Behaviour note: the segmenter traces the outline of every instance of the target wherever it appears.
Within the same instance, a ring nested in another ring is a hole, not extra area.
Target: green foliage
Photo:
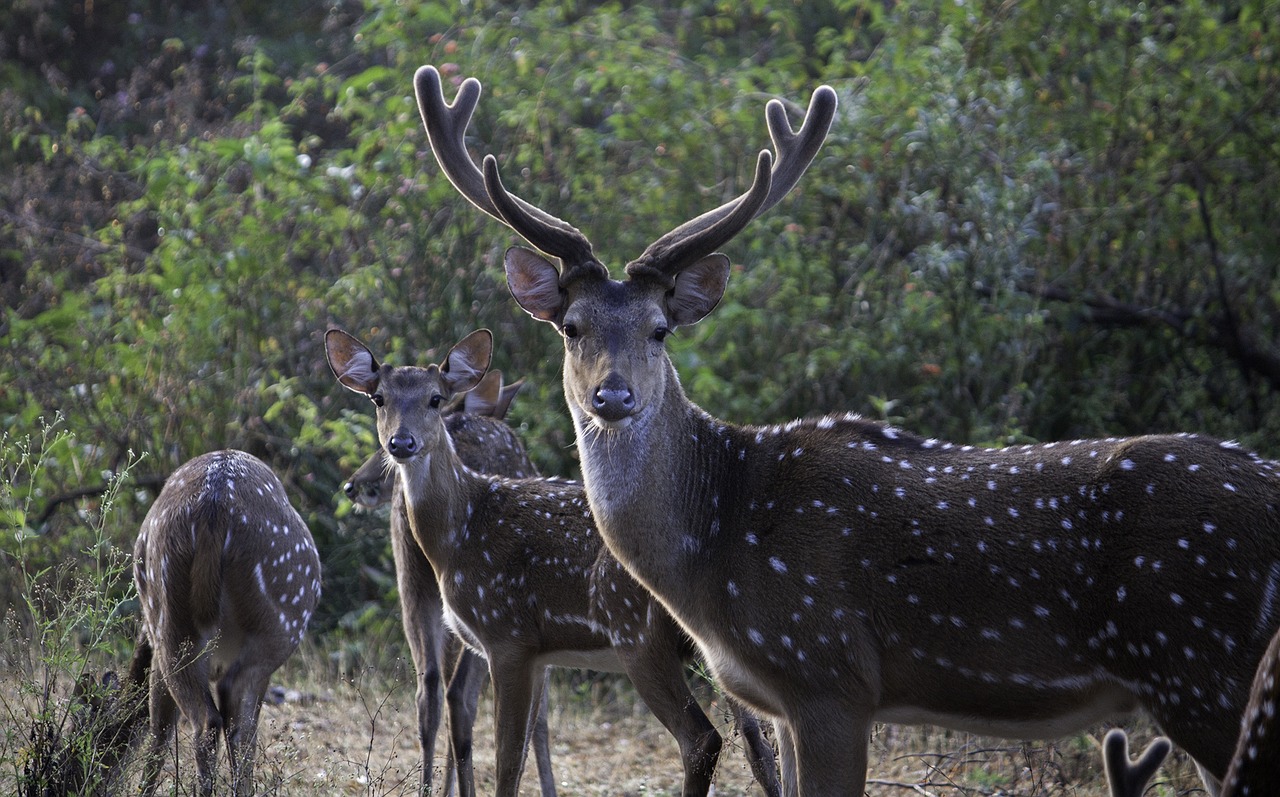
[[[41,425],[38,435],[0,438],[0,570],[4,575],[6,610],[0,637],[0,654],[11,685],[0,699],[3,730],[0,734],[0,786],[6,793],[45,794],[47,789],[66,788],[66,774],[74,769],[83,772],[88,788],[106,775],[93,763],[105,752],[92,742],[101,726],[79,716],[84,713],[69,697],[71,681],[98,682],[97,669],[122,659],[135,602],[128,555],[111,541],[106,529],[137,462],[131,456],[119,472],[111,474],[94,510],[85,513],[83,533],[56,539],[32,525],[32,509],[51,484],[51,473],[76,456],[77,440],[57,419]]]
[[[1280,243],[1274,234],[1280,134],[1279,32],[1265,3],[1136,6],[1114,0],[1048,5],[821,2],[802,5],[708,0],[655,4],[372,1],[326,5],[324,14],[250,4],[236,24],[205,25],[196,6],[174,11],[172,31],[118,39],[112,85],[87,65],[39,99],[46,78],[22,60],[0,60],[10,88],[1,98],[4,163],[14,165],[0,221],[0,280],[6,288],[0,342],[0,422],[22,434],[60,410],[92,444],[49,452],[48,485],[26,508],[55,540],[82,526],[72,497],[143,450],[151,455],[107,534],[125,547],[165,474],[193,455],[218,447],[243,447],[277,467],[324,554],[327,596],[314,628],[344,635],[342,658],[358,660],[361,633],[382,630],[393,591],[383,520],[350,512],[338,488],[373,446],[371,412],[327,373],[319,336],[338,323],[399,363],[435,361],[468,330],[487,325],[499,342],[494,367],[529,380],[511,414],[543,472],[574,475],[577,461],[560,385],[559,340],[516,308],[503,283],[502,253],[518,236],[463,202],[434,165],[412,96],[411,72],[423,62],[440,66],[448,84],[475,75],[486,87],[467,140],[477,155],[493,152],[512,191],[583,229],[615,273],[657,236],[744,189],[755,153],[767,143],[762,104],[777,95],[801,107],[819,81],[835,87],[842,104],[827,144],[797,190],[726,248],[737,265],[721,308],[671,343],[682,378],[693,400],[727,420],[756,423],[851,409],[929,434],[978,444],[1188,428],[1239,439],[1276,457],[1280,380]],[[244,26],[293,14],[275,36]]]

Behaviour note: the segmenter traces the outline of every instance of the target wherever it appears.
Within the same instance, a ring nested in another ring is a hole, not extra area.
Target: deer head
[[[481,94],[478,80],[464,80],[452,105],[445,103],[438,71],[425,65],[415,75],[416,94],[431,146],[444,173],[462,195],[486,213],[512,228],[536,248],[560,261],[560,269],[540,253],[521,248],[509,249],[505,263],[509,286],[519,305],[535,318],[554,325],[565,339],[565,391],[576,421],[605,431],[650,422],[675,379],[664,350],[664,339],[673,329],[700,321],[719,303],[729,276],[729,259],[714,251],[737,235],[750,221],[780,201],[799,180],[816,155],[830,127],[836,107],[836,93],[826,85],[815,90],[800,130],[792,130],[783,104],[775,99],[766,105],[765,116],[776,154],[766,149],[759,153],[751,186],[742,195],[679,226],[659,238],[625,267],[626,280],[615,281],[595,256],[590,242],[576,228],[510,193],[501,182],[495,157],[487,155],[480,170],[465,149],[464,134]]]
[[[523,448],[502,421],[525,381],[521,379],[504,385],[502,371],[494,369],[489,371],[475,388],[450,404],[445,414],[451,437],[461,457],[469,466],[481,471],[516,476],[533,475],[533,468]],[[372,510],[389,502],[393,493],[395,471],[393,463],[387,459],[380,446],[378,450],[365,461],[343,485],[344,494],[360,509]],[[491,423],[476,419],[489,419]]]

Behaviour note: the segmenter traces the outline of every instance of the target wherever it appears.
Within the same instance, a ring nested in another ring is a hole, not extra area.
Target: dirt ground
[[[316,653],[295,657],[274,679],[272,692],[278,699],[262,707],[256,777],[259,795],[415,795],[419,781],[414,688],[408,664],[397,660],[344,679],[322,674],[329,667]],[[873,797],[1103,797],[1109,793],[1101,769],[1100,743],[1105,726],[1049,744],[1009,742],[931,728],[877,726],[872,739],[867,793]],[[553,675],[549,721],[554,774],[561,797],[679,795],[682,772],[676,744],[622,678],[569,676]],[[757,797],[764,793],[752,780],[741,743],[709,686],[700,695],[726,741],[714,785],[713,797]],[[482,697],[475,734],[475,772],[478,795],[494,794],[492,699],[488,689]],[[1148,794],[1165,796],[1204,793],[1193,766],[1177,751],[1152,783]],[[3,684],[6,721],[5,738],[21,742],[27,735],[18,703],[31,697],[31,688],[6,677]],[[182,778],[175,785],[171,758],[161,794],[190,795],[194,770],[188,731],[177,743]],[[1135,749],[1152,738],[1151,725],[1138,719],[1127,725]],[[539,795],[538,778],[531,758],[519,794]],[[438,789],[444,774],[444,738],[439,739],[433,761]],[[12,771],[7,765],[0,774],[0,792],[10,791]],[[225,756],[221,759],[219,776],[226,777]]]
[[[416,789],[418,758],[412,682],[400,684],[372,675],[310,692],[292,686],[288,702],[264,708],[259,774],[281,794],[408,795]],[[1107,795],[1101,768],[1100,742],[1105,728],[1051,744],[1008,742],[935,729],[878,726],[872,742],[868,794],[875,796],[913,793],[926,797],[949,795]],[[550,723],[553,764],[559,794],[631,796],[680,794],[681,768],[676,744],[626,685],[587,690],[553,683]],[[727,718],[708,691],[709,714],[727,740],[713,790],[716,797],[763,794],[751,778],[741,744]],[[493,738],[491,693],[483,695],[476,730],[476,781],[479,794],[493,794]],[[1203,790],[1193,768],[1179,752],[1153,781],[1151,794],[1182,795]],[[1152,737],[1150,726],[1139,720],[1129,726],[1135,748]],[[538,795],[538,783],[531,756],[520,795]],[[436,768],[443,771],[443,741],[437,745]]]

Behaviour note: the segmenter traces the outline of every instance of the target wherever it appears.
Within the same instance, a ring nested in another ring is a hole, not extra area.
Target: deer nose
[[[592,400],[594,412],[606,421],[618,421],[630,415],[635,409],[635,397],[629,386],[624,379],[616,374],[610,374],[595,391]]]
[[[357,493],[357,489],[353,481],[348,481],[343,484],[342,488],[345,495],[350,499],[354,499]]]
[[[399,459],[404,459],[413,456],[420,448],[418,442],[412,435],[406,434],[395,434],[387,441],[386,448],[387,452],[393,457]]]

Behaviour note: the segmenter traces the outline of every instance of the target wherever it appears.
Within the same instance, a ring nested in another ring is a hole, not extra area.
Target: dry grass
[[[283,702],[263,706],[256,773],[260,795],[415,795],[419,766],[413,687],[406,662],[397,658],[348,678],[332,677],[326,658],[312,649],[293,659],[274,679],[287,696]],[[872,740],[867,794],[900,797],[1058,797],[1103,797],[1108,792],[1101,771],[1100,741],[1105,728],[1050,744],[1008,742],[931,728],[879,726]],[[631,797],[680,794],[681,768],[676,745],[625,683],[611,677],[585,681],[560,675],[553,683],[550,724],[555,775],[561,796],[600,795]],[[715,797],[763,794],[751,779],[740,740],[708,689],[703,695],[727,740],[715,784]],[[479,794],[494,793],[493,731],[491,693],[483,695],[476,732],[476,780]],[[1194,770],[1185,757],[1177,753],[1154,780],[1150,795],[1187,795],[1202,790]],[[189,794],[192,765],[189,738],[182,738],[177,746],[183,777],[177,785],[168,777],[162,787],[176,794]],[[1150,726],[1141,721],[1128,725],[1135,746],[1144,745],[1152,737]],[[539,794],[531,759],[520,794]],[[442,738],[434,760],[439,782],[444,764]],[[9,792],[8,771],[0,773],[0,791]]]
[[[280,675],[306,698],[264,708],[259,772],[272,794],[410,795],[416,787],[418,758],[412,682],[392,680],[375,671],[338,683],[315,684],[300,663]],[[1050,744],[1010,742],[932,728],[879,726],[872,740],[868,794],[902,797],[1049,796],[1102,797],[1108,793],[1102,772],[1100,743],[1105,728]],[[680,794],[681,770],[676,744],[626,685],[605,679],[585,686],[555,682],[550,721],[554,770],[561,795],[604,795],[631,797]],[[732,726],[712,698],[710,714],[727,740],[714,787],[717,797],[763,794],[751,779],[740,740],[734,738]],[[483,697],[476,732],[476,783],[480,794],[494,793],[492,703],[488,691]],[[1175,754],[1152,783],[1150,795],[1187,795],[1203,790],[1193,767],[1182,754]],[[1139,721],[1127,725],[1135,747],[1145,745],[1153,735],[1149,724]],[[531,760],[520,794],[538,795],[537,780]],[[438,773],[443,770],[443,739],[434,758]]]

